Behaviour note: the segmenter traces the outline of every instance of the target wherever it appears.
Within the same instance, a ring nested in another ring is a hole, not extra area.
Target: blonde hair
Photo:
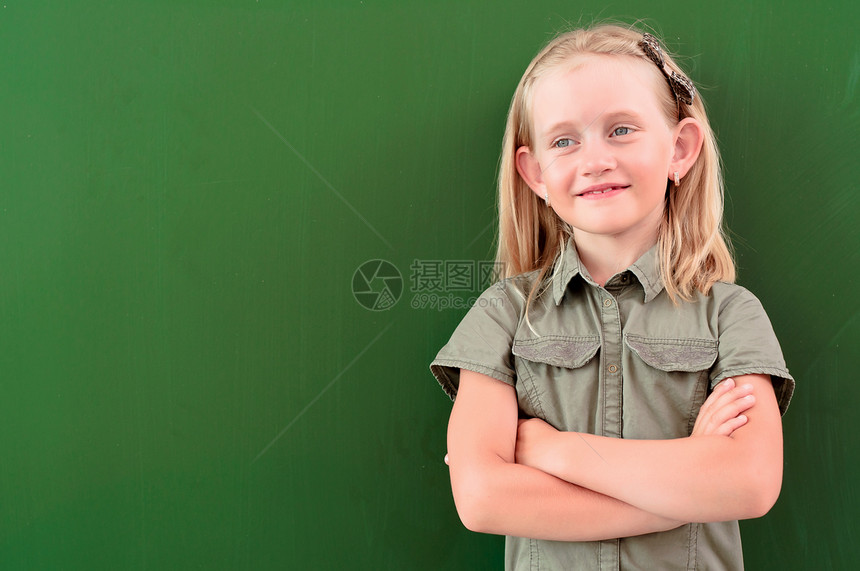
[[[538,79],[564,65],[568,65],[575,56],[593,54],[637,57],[662,75],[661,71],[644,53],[638,42],[644,37],[641,31],[616,25],[604,24],[592,28],[575,30],[558,36],[539,52],[529,65],[517,87],[510,106],[503,142],[499,178],[499,231],[496,261],[503,278],[539,269],[539,274],[529,295],[529,302],[535,296],[572,231],[528,186],[518,173],[516,166],[516,150],[532,143],[531,109],[534,86]],[[667,293],[673,301],[691,299],[695,289],[706,295],[716,281],[734,282],[735,267],[722,226],[723,186],[719,154],[702,100],[698,93],[692,105],[679,104],[666,80],[659,96],[671,125],[688,116],[697,119],[704,129],[704,142],[699,157],[678,186],[667,187],[666,207],[659,227],[657,240],[660,271]],[[686,76],[669,54],[664,52],[665,67]]]

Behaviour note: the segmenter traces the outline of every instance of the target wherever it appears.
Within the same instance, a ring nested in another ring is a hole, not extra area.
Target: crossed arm
[[[757,517],[767,512],[775,501],[782,483],[782,441],[780,416],[769,376],[758,375],[739,376],[734,384],[722,382],[702,408],[691,437],[671,440],[629,440],[560,432],[537,418],[519,422],[515,388],[481,374],[463,370],[448,430],[449,461],[453,495],[463,524],[475,531],[554,540],[583,541],[629,536],[671,529],[689,521],[716,521]]]

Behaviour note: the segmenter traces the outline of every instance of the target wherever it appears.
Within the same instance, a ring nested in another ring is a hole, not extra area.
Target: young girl
[[[650,34],[607,24],[558,36],[534,58],[515,91],[505,132],[499,188],[500,233],[497,259],[507,278],[485,291],[430,367],[454,402],[448,430],[448,456],[453,494],[459,515],[469,530],[506,535],[507,569],[740,569],[743,565],[737,520],[764,515],[778,498],[782,475],[781,418],[794,388],[770,324],[757,298],[734,284],[734,265],[721,230],[722,186],[718,153],[701,98],[687,77]]]

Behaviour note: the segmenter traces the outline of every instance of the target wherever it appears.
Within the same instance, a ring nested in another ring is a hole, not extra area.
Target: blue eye
[[[562,139],[559,139],[559,140],[555,142],[553,146],[557,148],[566,148],[572,145],[573,143],[574,142],[570,139],[566,138]]]
[[[626,127],[618,127],[614,129],[613,134],[615,136],[621,136],[629,134],[633,132],[632,128]]]

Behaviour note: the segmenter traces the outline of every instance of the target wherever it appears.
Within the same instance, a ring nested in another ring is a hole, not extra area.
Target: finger
[[[730,436],[734,431],[743,426],[748,422],[748,416],[741,414],[728,420],[720,425],[715,432],[715,434],[726,436]]]
[[[718,383],[711,393],[702,405],[701,410],[707,410],[712,407],[715,401],[735,387],[735,383],[733,378],[729,377]]]
[[[725,436],[730,436],[734,431],[743,426],[749,421],[746,415],[739,415],[730,419],[729,419],[714,430],[713,434]]]
[[[731,389],[735,387],[735,382],[733,378],[729,377],[722,381],[716,386],[714,390],[715,392],[719,390],[722,391],[726,391]]]
[[[741,386],[735,386],[735,380],[727,378],[716,386],[712,392],[700,408],[692,434],[700,435],[711,434],[723,434],[738,429],[735,425],[724,428],[723,424],[734,418],[754,405],[755,399],[752,394],[753,388],[749,383]]]
[[[735,388],[736,384],[733,378],[729,377],[720,382],[713,390],[710,397],[717,398],[720,396],[725,394],[731,390]]]
[[[750,384],[745,384],[740,386],[734,386],[717,393],[716,388],[706,400],[707,405],[706,410],[718,410],[728,404],[743,398],[752,393],[754,387]]]
[[[750,394],[726,403],[712,412],[710,418],[706,419],[709,426],[715,429],[717,429],[730,420],[736,418],[744,412],[751,408],[755,403],[755,396]]]

